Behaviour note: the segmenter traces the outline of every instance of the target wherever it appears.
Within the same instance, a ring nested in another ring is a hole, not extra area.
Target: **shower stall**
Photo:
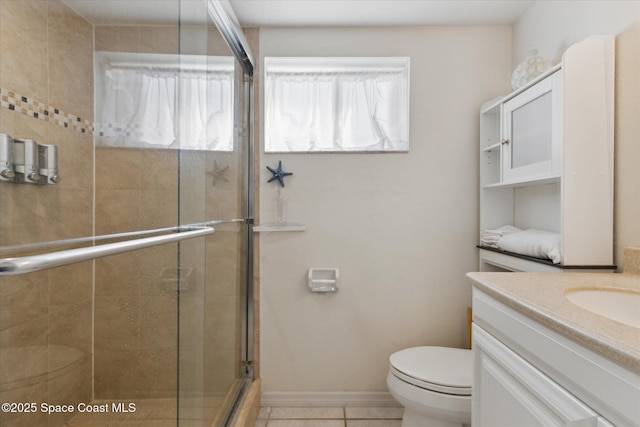
[[[253,145],[252,141],[253,61],[250,49],[226,0],[49,0],[0,1],[0,397],[2,426],[60,426],[109,425],[114,421],[137,425],[226,426],[252,377]]]

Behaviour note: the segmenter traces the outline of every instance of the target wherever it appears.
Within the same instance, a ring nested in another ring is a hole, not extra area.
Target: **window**
[[[265,58],[265,152],[392,152],[409,150],[409,58],[272,58]]]
[[[233,109],[234,63],[233,57],[149,54],[110,52],[96,52],[96,118],[95,131],[97,144],[120,147],[187,149],[219,151],[233,151]]]

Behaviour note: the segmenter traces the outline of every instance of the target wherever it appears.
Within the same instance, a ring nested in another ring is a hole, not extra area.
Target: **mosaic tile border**
[[[89,120],[80,117],[63,111],[54,107],[40,102],[34,99],[18,94],[14,91],[3,88],[0,88],[0,106],[24,115],[48,122],[52,122],[62,127],[68,128],[81,133],[93,134],[94,130],[93,123]]]

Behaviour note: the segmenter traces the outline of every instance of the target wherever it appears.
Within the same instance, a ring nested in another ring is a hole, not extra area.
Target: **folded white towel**
[[[553,263],[558,264],[562,262],[562,255],[560,247],[561,243],[560,234],[541,230],[531,229],[506,235],[502,237],[498,240],[497,245],[500,249],[524,255],[540,258],[549,258]]]
[[[516,227],[509,225],[505,225],[496,229],[486,229],[481,232],[480,241],[482,245],[497,247],[497,243],[500,238],[506,235],[523,231]]]

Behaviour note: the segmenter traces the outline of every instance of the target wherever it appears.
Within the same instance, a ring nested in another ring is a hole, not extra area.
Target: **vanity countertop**
[[[569,301],[564,294],[568,289],[585,287],[596,288],[616,288],[640,290],[640,274],[619,273],[538,273],[473,272],[466,275],[474,281],[474,286],[500,301],[549,328],[636,371],[640,371],[640,329],[604,317],[582,308]]]

